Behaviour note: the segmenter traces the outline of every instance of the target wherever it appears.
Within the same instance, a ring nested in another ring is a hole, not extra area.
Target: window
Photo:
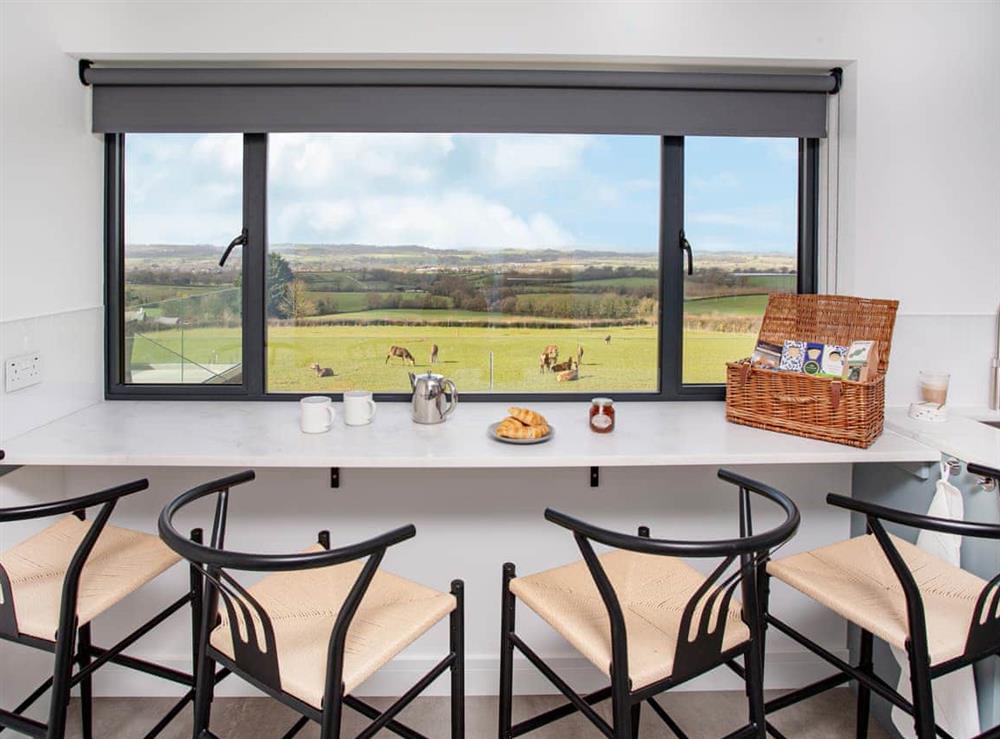
[[[551,395],[571,398],[606,393],[642,399],[721,398],[727,361],[750,355],[769,292],[814,290],[816,185],[815,139],[564,134],[276,133],[272,134],[133,134],[108,136],[109,225],[109,290],[109,397],[262,397],[370,388],[385,398],[407,397],[410,371],[438,371],[454,379],[468,397]],[[247,227],[251,237],[218,266],[225,247]]]
[[[136,385],[231,384],[241,383],[242,261],[239,254],[223,268],[217,267],[221,250],[242,227],[242,184],[243,136],[235,134],[174,135],[128,136],[124,153],[124,229],[122,305],[123,383]]]
[[[649,136],[334,133],[270,135],[268,149],[267,390],[271,392],[335,392],[362,387],[379,392],[406,392],[409,370],[445,372],[464,392],[657,392],[659,388],[659,280],[660,138]]]

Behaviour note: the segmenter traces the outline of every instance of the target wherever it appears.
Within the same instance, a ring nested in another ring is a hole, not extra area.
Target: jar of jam
[[[614,430],[615,424],[615,411],[612,398],[598,397],[593,399],[589,414],[589,420],[590,428],[593,432],[600,433],[609,433]]]

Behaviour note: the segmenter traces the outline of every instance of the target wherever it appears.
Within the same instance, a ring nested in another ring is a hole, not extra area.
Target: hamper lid
[[[887,371],[898,301],[873,299],[838,295],[784,294],[770,294],[759,336],[759,340],[781,345],[785,339],[791,339],[849,346],[853,340],[874,340],[878,347],[878,373],[883,376]]]

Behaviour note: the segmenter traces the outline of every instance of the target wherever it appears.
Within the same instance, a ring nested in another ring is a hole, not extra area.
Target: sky
[[[568,248],[647,252],[658,249],[660,194],[660,138],[652,136],[505,134],[315,134],[270,134],[268,164],[268,242],[312,244],[351,243],[386,245],[415,244],[438,248]],[[242,137],[238,134],[131,134],[126,137],[125,184],[127,244],[225,244],[241,231]],[[685,142],[685,230],[696,250],[794,251],[796,238],[797,140],[688,137]]]

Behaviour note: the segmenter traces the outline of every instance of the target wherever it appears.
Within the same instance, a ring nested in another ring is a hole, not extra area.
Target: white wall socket
[[[34,385],[39,384],[42,380],[41,354],[35,352],[6,359],[4,363],[5,385],[5,391],[9,393]]]

